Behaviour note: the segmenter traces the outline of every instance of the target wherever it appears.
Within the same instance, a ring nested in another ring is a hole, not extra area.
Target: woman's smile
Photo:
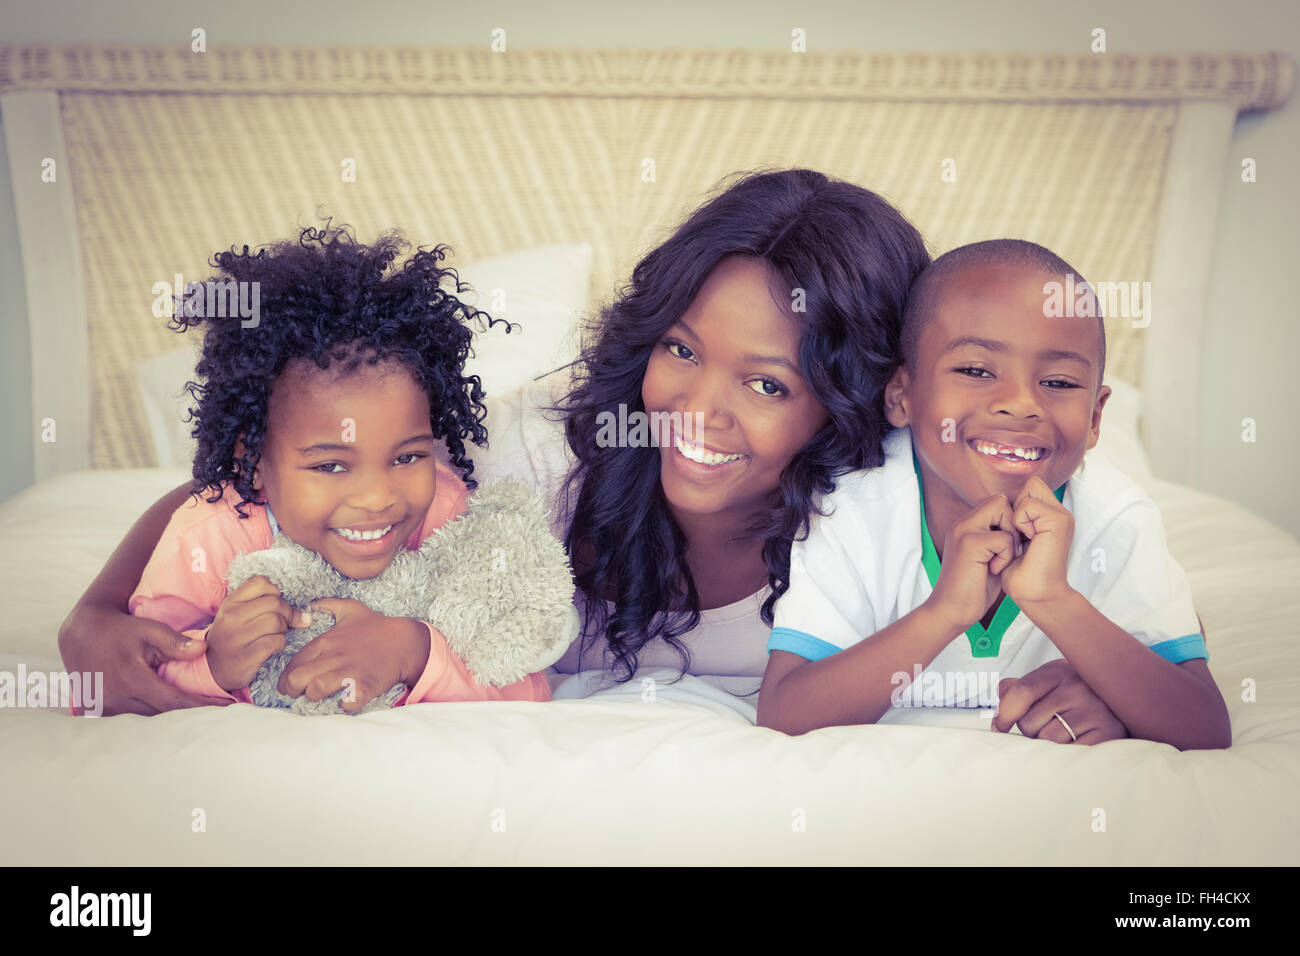
[[[713,446],[691,442],[675,432],[673,447],[664,449],[664,453],[668,456],[673,467],[684,477],[690,480],[714,480],[721,476],[736,474],[748,457],[743,454],[719,451]]]

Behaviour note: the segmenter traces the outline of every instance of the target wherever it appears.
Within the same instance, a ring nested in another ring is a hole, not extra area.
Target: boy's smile
[[[402,365],[388,361],[342,376],[333,368],[323,371],[307,362],[294,361],[274,383],[268,416],[268,432],[259,462],[255,487],[262,491],[283,531],[294,541],[318,553],[339,572],[353,579],[371,578],[380,573],[427,514],[437,488],[428,397]]]
[[[926,514],[939,547],[953,523],[987,498],[1001,493],[1014,502],[1029,477],[1040,476],[1053,490],[1068,480],[1098,437],[1102,410],[1111,390],[1099,384],[1101,341],[1096,317],[1045,317],[1043,284],[1059,278],[1032,266],[1000,263],[973,265],[945,277],[917,342],[915,355],[898,371],[886,391],[887,415],[894,426],[910,425],[924,487]]]

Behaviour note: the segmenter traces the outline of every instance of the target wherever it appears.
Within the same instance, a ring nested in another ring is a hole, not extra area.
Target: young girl
[[[461,375],[472,335],[464,322],[477,316],[441,286],[456,273],[439,267],[444,248],[417,252],[400,269],[392,265],[405,243],[392,234],[367,247],[329,224],[257,253],[220,252],[212,264],[260,299],[259,322],[247,328],[240,320],[203,315],[202,301],[179,302],[173,328],[207,328],[192,395],[198,400],[193,495],[173,515],[129,603],[130,613],[165,623],[206,647],[196,658],[160,664],[159,676],[182,691],[219,699],[250,701],[247,686],[267,657],[285,647],[285,630],[308,624],[311,615],[291,609],[266,577],[254,577],[229,594],[223,578],[236,554],[269,548],[277,530],[320,555],[342,574],[357,579],[379,575],[400,548],[416,549],[434,531],[466,510],[473,468],[462,439],[485,443],[479,379]],[[383,616],[354,601],[328,598],[315,605],[336,615],[336,625],[297,654],[280,681],[280,692],[320,701],[353,680],[356,694],[342,706],[354,712],[398,682],[411,688],[399,704],[432,700],[550,700],[549,686],[540,673],[498,690],[477,684],[432,624]],[[436,441],[444,440],[458,474],[435,459]]]

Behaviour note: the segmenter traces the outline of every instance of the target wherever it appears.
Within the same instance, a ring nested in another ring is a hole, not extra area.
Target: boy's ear
[[[235,438],[235,459],[243,458],[246,453],[243,443],[243,432],[239,432],[239,438]],[[261,489],[261,467],[252,469],[252,489],[259,493]]]
[[[1099,389],[1095,406],[1092,415],[1087,445],[1087,449],[1093,449],[1099,440],[1100,427],[1103,409],[1112,392],[1111,388],[1103,385]]]
[[[911,379],[907,366],[903,363],[894,373],[884,390],[884,403],[886,419],[895,427],[902,427],[910,424],[910,412],[908,396]]]

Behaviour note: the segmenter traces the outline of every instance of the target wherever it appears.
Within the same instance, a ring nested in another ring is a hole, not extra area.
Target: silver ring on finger
[[[1053,717],[1058,720],[1070,735],[1072,742],[1077,742],[1078,738],[1077,736],[1063,716],[1058,712],[1054,712]]]

